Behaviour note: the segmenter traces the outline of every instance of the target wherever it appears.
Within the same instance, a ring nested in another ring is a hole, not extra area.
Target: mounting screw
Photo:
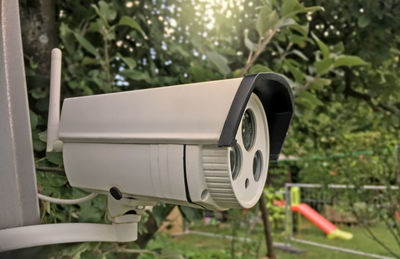
[[[113,186],[115,187],[111,187],[109,191],[111,195],[114,199],[118,200],[122,199],[122,194],[120,190],[117,187]]]

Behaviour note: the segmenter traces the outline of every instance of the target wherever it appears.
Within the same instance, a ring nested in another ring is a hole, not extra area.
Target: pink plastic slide
[[[353,238],[353,237],[352,233],[346,232],[339,229],[333,224],[322,216],[317,212],[305,203],[302,203],[298,205],[292,205],[292,210],[301,214],[321,229],[327,234],[327,237],[331,239],[336,238],[340,238],[345,240],[349,240]]]

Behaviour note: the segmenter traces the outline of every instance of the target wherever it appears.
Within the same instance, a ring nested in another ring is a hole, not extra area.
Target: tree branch
[[[349,204],[348,204],[350,209],[352,213],[356,218],[359,223],[360,221],[362,225],[369,235],[371,239],[372,239],[388,252],[396,258],[400,258],[400,256],[398,255],[391,249],[387,246],[385,244],[381,239],[377,237],[369,227],[367,223],[362,219],[354,207],[354,196],[350,195],[348,200]],[[360,187],[359,183],[355,182],[353,178],[345,171],[345,175],[353,186],[355,186],[355,190],[359,190],[355,193],[359,193],[358,191],[365,191]]]
[[[264,51],[266,47],[276,33],[278,29],[278,26],[277,26],[272,29],[268,30],[264,38],[260,41],[259,41],[257,49],[255,52],[251,51],[250,50],[249,56],[243,69],[241,74],[243,77],[254,64],[258,58],[260,54]]]
[[[346,68],[348,69],[345,69],[345,95],[348,96],[359,99],[364,100],[375,111],[381,110],[386,111],[392,113],[397,113],[398,111],[397,109],[393,108],[382,103],[377,102],[379,103],[374,102],[372,97],[367,94],[359,92],[353,89],[352,86],[353,75],[350,69]],[[367,84],[364,80],[360,78],[360,81],[362,85],[366,88],[367,88]]]
[[[264,229],[264,233],[266,241],[267,253],[267,257],[271,259],[275,259],[276,257],[273,244],[273,240],[271,232],[272,232],[271,224],[269,218],[269,212],[267,206],[265,202],[264,194],[262,194],[259,200],[259,207],[261,212]]]

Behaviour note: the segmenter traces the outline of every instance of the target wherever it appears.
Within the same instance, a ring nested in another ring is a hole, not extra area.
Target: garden
[[[50,50],[58,46],[63,53],[61,98],[100,94],[242,77],[253,73],[272,72],[283,74],[290,84],[295,104],[294,115],[279,158],[270,161],[265,189],[258,204],[250,209],[234,209],[218,212],[161,203],[146,209],[139,224],[139,234],[137,242],[123,243],[92,242],[45,246],[3,253],[0,257],[83,258],[364,258],[400,258],[400,68],[400,2],[396,0],[355,0],[351,1],[293,0],[156,0],[136,1],[124,0],[56,1],[20,0],[21,25],[38,191],[51,197],[73,199],[88,195],[85,191],[70,186],[66,177],[62,154],[46,152],[47,116],[49,101]],[[105,195],[99,195],[90,201],[74,205],[62,205],[40,201],[41,223],[88,222],[95,223],[109,222]]]

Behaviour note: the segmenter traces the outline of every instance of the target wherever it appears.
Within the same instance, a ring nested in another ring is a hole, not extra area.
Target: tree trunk
[[[142,249],[146,248],[147,244],[152,238],[157,231],[158,229],[158,225],[153,215],[151,214],[150,214],[148,219],[145,224],[147,233],[144,233],[140,234],[137,239],[136,242],[139,246]]]
[[[20,1],[20,6],[21,28],[23,44],[24,56],[31,58],[38,64],[37,73],[42,76],[49,77],[50,71],[50,55],[52,48],[57,47],[58,39],[57,35],[58,27],[56,20],[55,1],[51,0],[29,0],[27,1]]]
[[[145,249],[149,241],[153,238],[155,234],[158,230],[159,226],[153,214],[154,213],[150,213],[148,218],[145,224],[145,227],[147,232],[138,235],[138,239],[135,241],[138,246],[142,249]],[[166,218],[167,217],[169,213],[173,210],[174,206],[169,206],[169,208],[163,212],[162,218]],[[130,255],[132,259],[133,258],[136,258],[140,255],[138,254],[134,255]]]
[[[259,200],[259,206],[261,213],[264,229],[267,251],[267,257],[271,259],[276,259],[273,244],[273,239],[271,233],[271,225],[269,219],[268,209],[266,205],[264,195],[261,195],[260,199]]]

